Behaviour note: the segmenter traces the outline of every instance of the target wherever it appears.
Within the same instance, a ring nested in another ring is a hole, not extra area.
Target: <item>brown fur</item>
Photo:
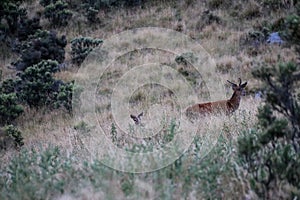
[[[234,92],[231,98],[227,100],[222,100],[213,102],[201,103],[193,105],[187,108],[186,111],[187,116],[200,115],[217,114],[224,113],[228,115],[232,113],[238,109],[240,103],[241,95],[242,95],[247,84],[247,82],[241,84],[241,80],[239,77],[239,85],[236,84],[229,81],[228,81],[231,85],[232,83],[232,88]]]

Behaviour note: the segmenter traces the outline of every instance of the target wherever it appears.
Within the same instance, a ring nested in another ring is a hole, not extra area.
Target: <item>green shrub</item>
[[[24,150],[9,162],[7,167],[1,172],[0,188],[1,190],[0,195],[1,199],[51,199],[55,197],[54,195],[61,195],[66,190],[71,178],[76,182],[79,180],[73,175],[77,170],[75,172],[75,168],[72,168],[72,161],[61,154],[58,147],[50,147],[39,153],[33,150],[29,151]]]
[[[66,38],[64,35],[59,38],[56,33],[57,32],[51,31],[37,31],[35,34],[29,37],[28,41],[26,41],[20,46],[18,50],[21,54],[20,58],[16,61],[12,63],[15,68],[22,71],[28,67],[37,64],[43,60],[49,60],[47,59],[55,60],[60,63],[64,62],[65,56],[65,51],[64,49],[67,44]]]
[[[31,107],[44,106],[49,105],[54,97],[54,92],[52,87],[55,81],[52,75],[58,70],[58,62],[49,60],[47,61],[43,61],[37,64],[27,68],[23,73],[19,73],[17,74],[20,79],[18,81],[19,89],[18,96],[20,100],[26,103]]]
[[[58,0],[40,0],[39,3],[44,7],[45,7],[51,4],[55,4]]]
[[[90,7],[86,10],[86,14],[85,15],[87,19],[90,23],[95,23],[100,21],[100,20],[97,16],[97,15],[99,11],[99,10],[92,7]]]
[[[72,111],[72,107],[73,95],[75,91],[79,89],[75,84],[74,82],[64,83],[62,81],[58,89],[53,91],[57,91],[56,98],[55,96],[54,103],[54,107],[57,108],[64,108],[68,111],[70,112]]]
[[[39,17],[35,17],[31,19],[28,19],[26,16],[25,18],[21,18],[19,24],[18,23],[17,36],[20,41],[22,41],[27,40],[30,36],[35,34],[37,31],[42,29],[42,27],[40,25],[40,19]]]
[[[2,129],[0,129],[0,150],[4,149],[5,150],[9,149],[10,148],[15,148],[19,149],[20,147],[24,145],[22,134],[15,126],[11,125],[7,125]]]
[[[139,6],[143,5],[146,1],[147,0],[84,0],[85,6],[88,7],[93,7],[93,8],[98,10],[99,9],[119,8],[126,7],[132,7]]]
[[[23,113],[23,108],[19,103],[16,93],[15,89],[16,85],[15,81],[12,79],[7,79],[0,83],[0,124],[6,124],[10,123]]]
[[[71,50],[72,62],[78,65],[80,65],[84,60],[89,53],[95,48],[99,46],[103,43],[103,40],[99,39],[95,39],[88,37],[77,37],[79,38],[74,38],[71,42]]]
[[[285,37],[290,43],[294,44],[299,45],[300,39],[300,18],[299,14],[291,14],[285,18],[285,23],[286,29],[283,30],[283,33]],[[300,50],[298,53],[300,54]]]
[[[208,7],[211,9],[228,8],[232,3],[233,2],[226,0],[208,0]]]
[[[294,5],[294,1],[290,1],[276,0],[263,0],[262,3],[262,5],[270,10],[270,9],[275,10],[286,8],[288,8]],[[296,0],[295,2],[297,2]]]
[[[23,108],[22,106],[18,104],[18,99],[16,94],[14,93],[4,94],[6,93],[1,93],[0,96],[0,118],[1,124],[6,124],[11,122],[23,113]]]
[[[300,137],[300,93],[299,89],[300,75],[299,71],[300,67],[299,63],[288,62],[279,64],[272,66],[265,66],[258,68],[253,71],[253,75],[263,83],[262,89],[265,93],[265,104],[259,109],[257,126],[245,132],[244,136],[238,140],[238,147],[243,167],[248,171],[248,178],[250,179],[251,187],[258,195],[260,198],[269,199],[296,199],[300,197],[300,149],[299,145]],[[300,57],[299,38],[299,27],[300,23],[298,14],[293,14],[284,19],[284,24],[287,28],[281,32],[285,37],[286,42],[297,48],[296,52]]]
[[[7,2],[2,2],[0,5],[0,19],[4,19],[6,23],[3,23],[6,25],[0,24],[2,25],[1,29],[3,32],[1,33],[7,35],[11,34],[15,34],[17,32],[18,28],[18,24],[20,20],[21,19],[25,17],[26,17],[27,13],[26,9],[22,8],[20,8],[19,3]],[[0,23],[2,22],[1,20]]]
[[[54,3],[52,3],[46,6],[44,11],[44,15],[50,22],[53,27],[57,27],[66,26],[73,15],[71,11],[66,8],[68,8],[68,4],[62,1],[57,1]]]
[[[17,81],[18,94],[17,92],[19,100],[27,104],[31,107],[35,107],[46,106],[50,108],[59,108],[63,107],[69,111],[73,110],[72,109],[72,98],[74,86],[73,82],[69,83],[65,83],[60,80],[56,80],[53,78],[53,74],[58,71],[58,63],[55,61],[50,60],[46,61],[43,61],[37,64],[27,68],[24,72],[21,72],[16,75],[20,78]]]
[[[276,66],[270,67],[264,67],[257,69],[253,72],[254,77],[259,78],[264,84],[266,95],[266,103],[259,111],[258,118],[259,122],[257,126],[246,133],[244,137],[239,139],[238,146],[243,165],[248,172],[252,187],[260,197],[269,199],[280,198],[289,198],[293,199],[299,197],[300,179],[300,150],[299,146],[300,134],[300,117],[299,92],[296,88],[300,80],[294,73],[299,71],[299,66],[294,63],[283,63]]]

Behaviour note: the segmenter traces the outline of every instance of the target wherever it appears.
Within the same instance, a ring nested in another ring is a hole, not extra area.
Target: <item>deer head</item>
[[[141,117],[143,116],[143,112],[141,113],[136,116],[131,114],[130,117],[132,118],[136,125],[139,125],[141,122]]]
[[[242,84],[241,78],[237,79],[239,80],[239,84],[238,85],[228,80],[226,81],[232,85],[232,88],[236,94],[237,92],[238,94],[243,96],[245,95],[245,91],[244,88],[246,87],[247,83],[248,82],[246,82]]]

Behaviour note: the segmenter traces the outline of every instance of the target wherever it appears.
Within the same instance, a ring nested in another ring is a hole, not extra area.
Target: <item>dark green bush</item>
[[[300,13],[298,14],[292,14],[286,17],[285,20],[285,28],[286,29],[282,30],[284,36],[288,42],[292,45],[296,46],[296,50],[300,56],[300,53],[300,17]]]
[[[0,20],[1,26],[1,31],[3,32],[2,34],[6,33],[7,35],[16,33],[18,29],[18,24],[20,20],[21,19],[27,16],[27,12],[26,9],[22,8],[20,8],[19,3],[7,2],[2,2],[0,5],[0,16],[1,22]],[[2,19],[4,19],[6,23],[2,24]]]
[[[100,21],[100,20],[97,16],[97,15],[99,11],[99,10],[92,7],[90,7],[86,10],[86,14],[85,15],[87,19],[90,23],[95,23]]]
[[[286,62],[288,63],[280,63],[274,66],[265,66],[255,69],[253,72],[254,77],[260,80],[263,84],[262,88],[265,92],[265,104],[259,109],[257,126],[246,132],[245,136],[239,139],[238,143],[239,153],[242,159],[242,164],[248,172],[248,176],[251,182],[252,189],[255,190],[259,197],[266,199],[298,199],[300,196],[300,106],[300,93],[299,89],[300,75],[300,63]],[[285,41],[295,48],[299,58],[300,56],[300,39],[299,35],[300,25],[298,13],[288,16],[284,21],[285,28],[282,32],[285,38]]]
[[[55,4],[58,0],[40,0],[39,3],[44,7],[45,7],[51,4]]]
[[[15,81],[12,79],[7,79],[0,83],[0,125],[2,125],[10,123],[23,113],[23,108],[19,103],[16,93],[15,89],[16,87]]]
[[[71,112],[72,110],[72,103],[74,91],[75,90],[77,89],[75,84],[74,82],[71,82],[67,83],[62,83],[59,87],[57,91],[56,97],[55,99],[54,106],[57,108],[61,108],[61,107],[66,109],[67,111]]]
[[[34,35],[30,36],[28,41],[21,44],[18,50],[21,54],[20,58],[16,61],[11,64],[16,67],[15,68],[22,71],[28,67],[37,64],[43,60],[49,60],[47,59],[55,60],[60,63],[64,62],[65,55],[65,51],[64,49],[67,44],[66,38],[63,34],[59,39],[55,31],[37,31]]]
[[[263,0],[262,3],[262,5],[270,10],[270,9],[275,10],[286,8],[288,8],[292,6],[294,6],[294,4],[298,1],[290,1],[274,0]]]
[[[24,145],[22,134],[15,126],[11,125],[7,125],[2,129],[0,129],[0,150],[4,149],[5,150],[13,147],[18,149],[19,148]]]
[[[55,81],[52,75],[58,70],[58,62],[49,60],[47,61],[43,61],[37,64],[27,68],[24,72],[16,74],[20,78],[18,81],[19,89],[18,96],[21,101],[26,103],[32,107],[45,106],[50,104],[54,97],[54,92],[52,87],[53,87]]]
[[[209,8],[212,9],[227,8],[232,4],[232,2],[227,0],[208,0],[208,2],[207,3]]]
[[[119,8],[126,7],[131,7],[140,6],[144,4],[147,0],[84,0],[85,6],[88,7],[93,7],[93,8],[98,10],[99,9]]]
[[[66,26],[70,20],[72,16],[72,12],[71,11],[66,8],[68,8],[68,4],[62,1],[57,1],[54,3],[52,3],[46,6],[44,11],[44,15],[50,22],[53,27],[57,27]]]
[[[42,29],[42,27],[40,25],[40,18],[38,17],[34,17],[33,19],[29,19],[25,17],[25,18],[20,19],[20,20],[17,31],[17,36],[20,41],[22,41],[27,40],[30,36],[35,34],[37,31]]]
[[[18,99],[16,94],[15,93],[11,93],[5,94],[6,93],[1,93],[0,96],[0,124],[5,124],[9,123],[15,119],[22,113],[23,113],[23,108],[22,106],[18,104]]]
[[[78,65],[80,65],[84,60],[89,53],[95,48],[99,46],[103,43],[103,40],[99,39],[95,39],[88,37],[80,37],[73,39],[71,42],[71,50],[72,62]]]
[[[20,78],[16,82],[17,94],[20,101],[25,103],[32,107],[36,107],[45,106],[49,108],[64,108],[68,111],[72,111],[72,104],[73,90],[75,87],[73,82],[67,83],[62,82],[64,81],[54,79],[53,74],[58,71],[58,64],[56,61],[48,60],[47,61],[43,61],[37,64],[27,68],[24,72],[21,72],[16,75]]]
[[[22,43],[20,42],[27,40],[30,36],[34,34],[41,29],[39,16],[35,17],[31,19],[28,18],[26,9],[19,7],[19,3],[15,3],[11,2],[3,2],[3,4],[0,4],[0,42],[13,51],[19,53],[21,52],[20,47]],[[22,2],[20,1],[14,1],[17,2]]]
[[[247,132],[245,136],[239,140],[238,144],[240,154],[242,159],[243,165],[249,173],[249,177],[251,181],[252,187],[260,197],[269,199],[280,198],[289,198],[293,199],[299,197],[300,179],[300,118],[299,91],[296,90],[300,80],[297,74],[300,68],[296,63],[283,63],[276,66],[269,67],[265,66],[254,71],[253,75],[264,83],[264,87],[266,94],[266,103],[259,111],[258,117],[259,123],[255,128]],[[293,192],[298,190],[298,194]]]

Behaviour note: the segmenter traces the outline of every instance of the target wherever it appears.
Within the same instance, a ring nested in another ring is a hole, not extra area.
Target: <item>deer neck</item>
[[[234,91],[233,95],[232,96],[228,101],[228,103],[232,111],[236,111],[234,110],[238,109],[240,103],[241,97],[241,96],[240,92]]]

